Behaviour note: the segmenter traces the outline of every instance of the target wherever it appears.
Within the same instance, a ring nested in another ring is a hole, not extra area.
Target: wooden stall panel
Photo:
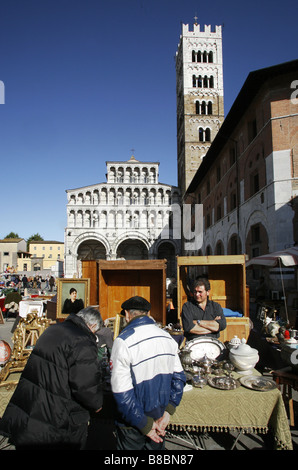
[[[121,304],[130,297],[138,295],[147,299],[151,304],[151,314],[155,320],[164,324],[166,313],[166,291],[165,274],[166,264],[164,260],[137,260],[135,261],[111,261],[99,262],[99,301],[100,311],[103,319],[112,318],[121,312]]]
[[[98,305],[99,301],[98,296],[98,268],[97,261],[95,260],[82,260],[82,278],[90,279],[90,296],[89,301],[90,305],[94,305],[94,306]]]
[[[247,341],[250,331],[250,321],[249,317],[241,317],[237,318],[231,317],[226,317],[227,324],[227,328],[223,331],[220,334],[219,340],[223,342],[228,342],[235,336],[241,339],[243,338]]]

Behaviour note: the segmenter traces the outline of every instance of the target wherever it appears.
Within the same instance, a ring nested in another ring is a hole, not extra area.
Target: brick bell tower
[[[211,31],[211,25],[205,25],[203,29],[196,23],[196,19],[191,32],[188,24],[182,24],[182,32],[176,55],[176,84],[177,106],[177,148],[178,170],[178,185],[181,190],[182,198],[208,150],[224,119],[223,63],[222,56],[222,26],[215,26],[215,31]]]

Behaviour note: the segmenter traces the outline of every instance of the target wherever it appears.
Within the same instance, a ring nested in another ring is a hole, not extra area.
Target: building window
[[[256,225],[252,227],[252,242],[253,244],[256,243],[260,242],[260,226],[258,225]]]
[[[192,54],[192,62],[196,62],[201,63],[201,62],[206,63],[213,63],[213,53],[211,50],[208,54],[207,50],[202,53],[201,51],[194,51],[193,49]]]
[[[211,223],[211,217],[209,213],[208,213],[206,217],[206,228],[210,227]]]
[[[206,142],[210,142],[211,140],[211,132],[209,128],[208,127],[205,131],[205,140]]]
[[[250,196],[252,196],[258,192],[260,188],[259,178],[259,174],[256,169],[250,176]]]
[[[208,88],[214,88],[214,77],[212,76],[208,77],[206,74],[203,79],[201,75],[198,76],[194,75],[192,77],[192,83],[194,88],[203,88],[201,87]]]
[[[200,114],[203,115],[209,114],[207,115],[212,115],[212,103],[210,100],[207,104],[205,101],[199,102],[201,101],[196,101],[195,104],[195,112],[198,116]]]
[[[231,191],[230,198],[230,209],[231,211],[235,209],[237,205],[237,198],[236,191],[235,189],[232,193]]]
[[[257,133],[257,124],[256,119],[254,119],[248,122],[248,142],[250,142],[256,137]]]
[[[5,252],[4,251],[3,256],[9,256],[9,252]]]
[[[199,128],[199,141],[202,142],[210,142],[211,140],[211,132],[209,128],[205,129],[201,128]]]
[[[233,166],[236,161],[236,150],[234,146],[232,147],[231,147],[229,151],[230,163],[230,167]]]
[[[208,180],[207,183],[207,195],[211,194],[210,193],[210,180]]]

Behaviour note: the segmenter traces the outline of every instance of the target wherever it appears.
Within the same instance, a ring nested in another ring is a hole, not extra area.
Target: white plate
[[[198,361],[206,355],[210,359],[215,360],[225,349],[225,345],[215,338],[209,337],[203,337],[196,339],[192,340],[186,343],[185,349],[190,351],[190,355],[193,361]]]
[[[260,376],[255,376],[251,376],[241,377],[239,380],[242,385],[250,389],[258,391],[270,391],[276,388],[277,388],[277,386],[275,382],[271,379],[266,377]]]

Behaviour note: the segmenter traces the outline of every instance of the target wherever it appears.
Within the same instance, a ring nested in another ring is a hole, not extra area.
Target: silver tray
[[[277,384],[271,379],[267,377],[249,376],[244,376],[239,379],[239,380],[242,385],[250,389],[258,391],[270,391],[276,388],[277,388]]]
[[[205,355],[210,359],[215,360],[224,352],[226,348],[224,344],[216,338],[210,337],[201,337],[187,342],[184,349],[190,352],[191,359],[195,361],[200,361]]]
[[[208,384],[213,387],[218,389],[225,390],[234,390],[239,387],[240,387],[240,384],[238,380],[233,378],[230,378],[226,376],[216,376],[212,377],[208,377]]]

